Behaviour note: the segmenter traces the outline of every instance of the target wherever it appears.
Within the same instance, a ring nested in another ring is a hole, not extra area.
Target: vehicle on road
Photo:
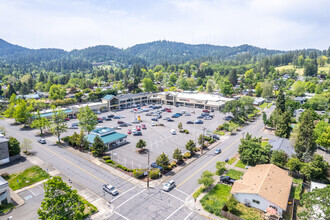
[[[197,120],[196,119],[195,124],[203,124],[203,121],[201,120]]]
[[[170,132],[172,135],[176,135],[176,131],[173,129],[172,128]]]
[[[78,129],[78,126],[74,126],[73,123],[70,127],[69,125],[69,129]]]
[[[131,129],[128,129],[127,134],[132,134],[132,133]]]
[[[146,129],[146,125],[144,124],[140,125],[143,127],[141,128],[145,130]]]
[[[175,184],[174,180],[170,180],[169,182],[164,185],[163,190],[167,192],[174,188],[175,186]]]
[[[194,122],[192,121],[187,121],[187,124],[194,124]]]
[[[231,185],[237,180],[232,178],[231,178],[228,176],[220,176],[220,181],[221,183],[225,183]]]
[[[46,144],[46,140],[44,139],[38,139],[38,142],[42,144]]]
[[[103,186],[103,190],[109,193],[114,196],[118,195],[119,193],[115,187],[109,184],[104,184]]]
[[[215,150],[214,154],[216,155],[221,153],[221,148],[220,150],[219,148]]]
[[[118,116],[114,116],[113,119],[120,119],[120,117]]]
[[[140,131],[135,131],[134,133],[133,131],[133,136],[141,136],[142,134],[142,132]]]

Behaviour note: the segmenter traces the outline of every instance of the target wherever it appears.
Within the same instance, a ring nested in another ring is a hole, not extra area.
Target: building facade
[[[108,150],[112,149],[127,143],[127,135],[120,133],[117,132],[113,129],[106,127],[102,127],[94,130],[88,135],[87,136],[87,141],[92,144],[94,143],[94,138],[95,140],[96,136],[99,136],[103,142],[105,144],[108,146]]]
[[[8,163],[9,161],[9,155],[8,142],[9,140],[3,137],[0,137],[0,165],[3,164]]]
[[[11,199],[10,194],[9,185],[7,181],[0,176],[0,205],[5,204],[11,203]]]

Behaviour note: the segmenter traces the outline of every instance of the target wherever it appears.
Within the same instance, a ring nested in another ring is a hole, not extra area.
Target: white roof
[[[324,188],[328,185],[324,184],[315,182],[311,182],[310,188],[310,192],[311,191],[317,188],[320,189]]]

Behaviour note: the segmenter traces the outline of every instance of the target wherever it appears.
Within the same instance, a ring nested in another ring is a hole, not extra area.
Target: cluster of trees
[[[241,123],[245,121],[248,117],[248,115],[254,113],[255,109],[255,108],[253,105],[253,101],[254,101],[252,97],[244,96],[237,100],[227,101],[224,107],[221,111],[224,113],[228,113],[228,112],[232,113],[233,117],[233,121],[237,123]]]

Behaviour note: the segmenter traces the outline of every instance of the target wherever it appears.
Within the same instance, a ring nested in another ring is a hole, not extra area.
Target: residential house
[[[283,138],[276,138],[271,140],[267,143],[269,144],[273,147],[272,150],[276,150],[278,151],[282,150],[289,156],[295,154],[295,151],[293,146],[290,141],[290,140]]]
[[[232,187],[231,192],[238,202],[242,203],[247,205],[261,210],[265,212],[270,209],[275,210],[278,216],[282,216],[284,212],[287,208],[293,178],[288,175],[287,172],[276,166],[272,164],[264,164],[262,165],[258,165],[254,167],[251,167],[246,171],[241,180],[235,181]]]
[[[256,98],[255,97],[253,104],[254,105],[258,106],[262,104],[266,101],[264,98],[260,97]]]

